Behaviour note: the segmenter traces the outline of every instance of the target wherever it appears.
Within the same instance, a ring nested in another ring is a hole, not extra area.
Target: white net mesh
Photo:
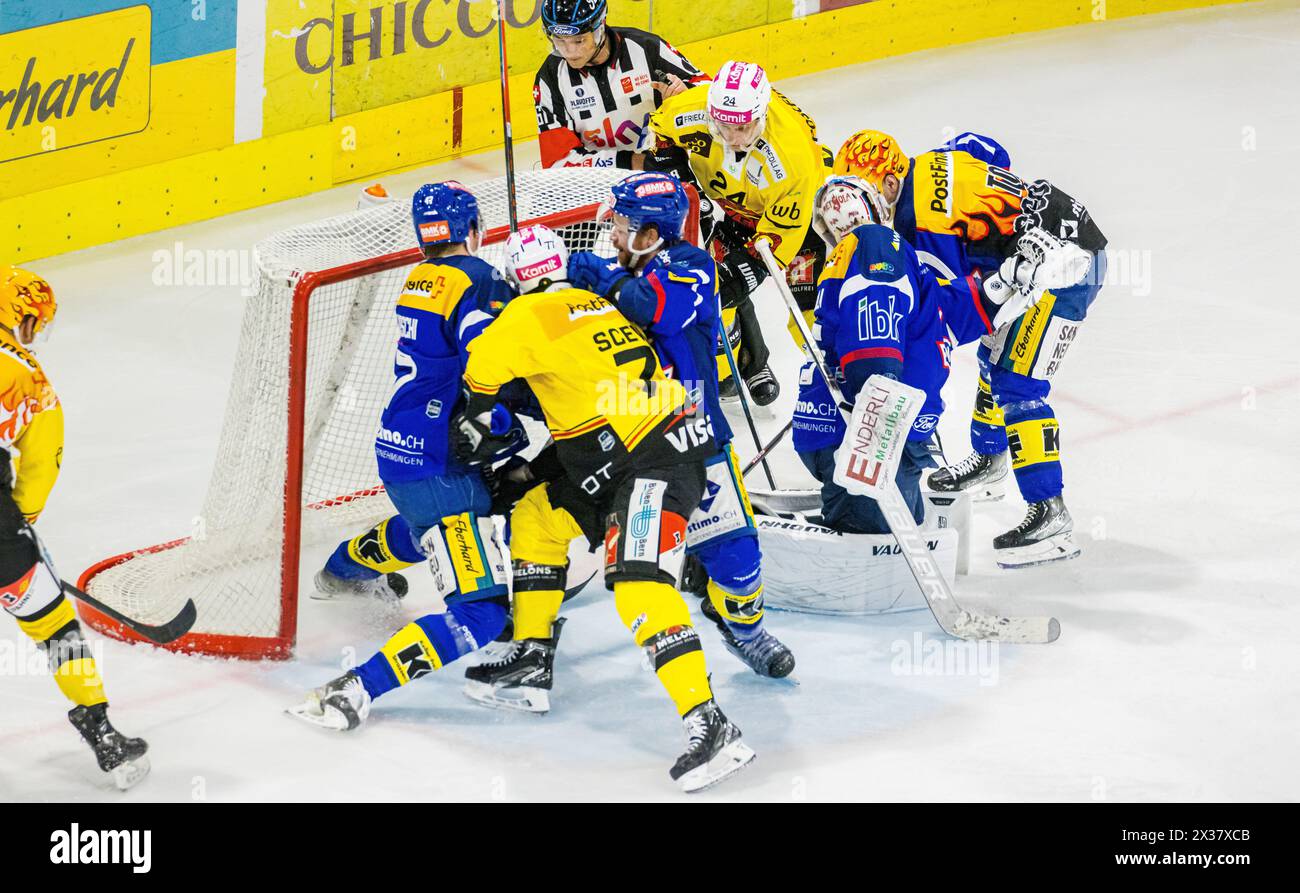
[[[218,453],[207,496],[190,538],[172,547],[137,552],[96,572],[87,584],[89,593],[122,613],[150,624],[172,617],[189,598],[195,600],[199,619],[183,647],[220,653],[260,653],[245,640],[290,639],[295,630],[282,628],[281,554],[284,547],[291,320],[294,287],[303,274],[368,261],[354,276],[314,290],[308,305],[301,545],[351,537],[394,511],[380,486],[373,446],[379,415],[391,389],[395,341],[394,306],[406,273],[418,258],[381,273],[373,270],[377,258],[415,249],[408,202],[402,199],[287,230],[257,244],[258,284],[246,305]],[[554,227],[572,250],[591,249],[610,254],[605,231],[594,223],[595,209],[626,171],[584,170],[526,172],[517,179],[518,219],[523,222],[565,213],[577,222]],[[478,200],[485,231],[508,225],[506,184],[500,179],[470,186]],[[480,256],[499,266],[502,236],[485,244]],[[289,560],[296,564],[300,543],[289,543]]]

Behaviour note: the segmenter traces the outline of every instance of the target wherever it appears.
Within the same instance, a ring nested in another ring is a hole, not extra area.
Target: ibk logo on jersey
[[[635,89],[632,78],[629,76],[622,77],[620,82],[624,93],[629,94],[633,93]]]

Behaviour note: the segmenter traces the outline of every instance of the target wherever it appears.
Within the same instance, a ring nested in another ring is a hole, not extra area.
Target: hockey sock
[[[1063,476],[1060,461],[1060,435],[1058,422],[1051,414],[1050,408],[1043,404],[1040,409],[1047,417],[1020,420],[1007,424],[1007,436],[1010,447],[1012,468],[1023,498],[1030,503],[1042,501],[1058,495],[1063,491]]]
[[[444,613],[426,615],[402,628],[375,654],[355,670],[372,699],[442,667],[492,641],[503,629],[506,617],[505,608],[498,602],[490,600],[456,602]]]
[[[971,443],[974,450],[983,455],[996,455],[1007,450],[1007,433],[1005,429],[1004,412],[995,401],[988,376],[981,370],[971,423]]]
[[[516,590],[514,597],[513,621],[514,627],[513,639],[517,640],[533,638],[548,639],[552,637],[552,626],[558,615],[565,592],[562,587],[558,589],[534,589]]]
[[[707,585],[708,596],[711,603],[736,638],[746,642],[761,632],[764,613],[763,602],[763,587],[761,582],[748,592],[725,588],[711,579]]]
[[[326,571],[342,579],[373,579],[379,575],[399,571],[425,560],[412,538],[410,527],[400,515],[395,515],[356,537],[339,545],[326,563]]]
[[[104,687],[94,659],[81,635],[80,627],[71,603],[64,596],[60,596],[46,608],[34,616],[17,620],[20,628],[46,652],[48,663],[56,684],[67,699],[79,706],[90,706],[106,702]]]
[[[675,589],[663,583],[646,581],[623,581],[614,585],[616,609],[625,624],[632,631],[635,641],[646,649],[656,674],[682,716],[698,705],[712,698],[705,659],[697,633],[691,625],[687,606]]]

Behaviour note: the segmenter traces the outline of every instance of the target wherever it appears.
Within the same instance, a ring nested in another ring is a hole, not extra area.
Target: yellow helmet
[[[0,265],[0,324],[15,332],[27,315],[37,319],[35,331],[38,332],[54,318],[57,307],[55,296],[50,286],[42,277],[22,269]]]
[[[834,160],[833,172],[838,175],[857,176],[880,190],[886,175],[891,173],[902,180],[910,169],[910,159],[903,152],[896,139],[888,134],[873,130],[862,130],[849,137],[840,148]]]

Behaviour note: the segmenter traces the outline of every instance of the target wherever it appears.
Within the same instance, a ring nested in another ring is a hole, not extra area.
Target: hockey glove
[[[574,286],[591,291],[603,297],[609,298],[619,284],[632,275],[612,258],[604,258],[588,251],[577,251],[570,254],[567,269],[569,281]]]
[[[768,275],[765,266],[756,258],[747,251],[738,249],[727,253],[725,257],[718,265],[718,276],[720,300],[723,308],[733,308],[743,304],[765,279]]]
[[[475,465],[490,461],[499,453],[512,447],[515,442],[515,433],[511,430],[493,432],[495,420],[500,427],[501,421],[493,398],[471,394],[465,409],[451,420],[450,430],[453,451],[458,459],[467,464]]]

